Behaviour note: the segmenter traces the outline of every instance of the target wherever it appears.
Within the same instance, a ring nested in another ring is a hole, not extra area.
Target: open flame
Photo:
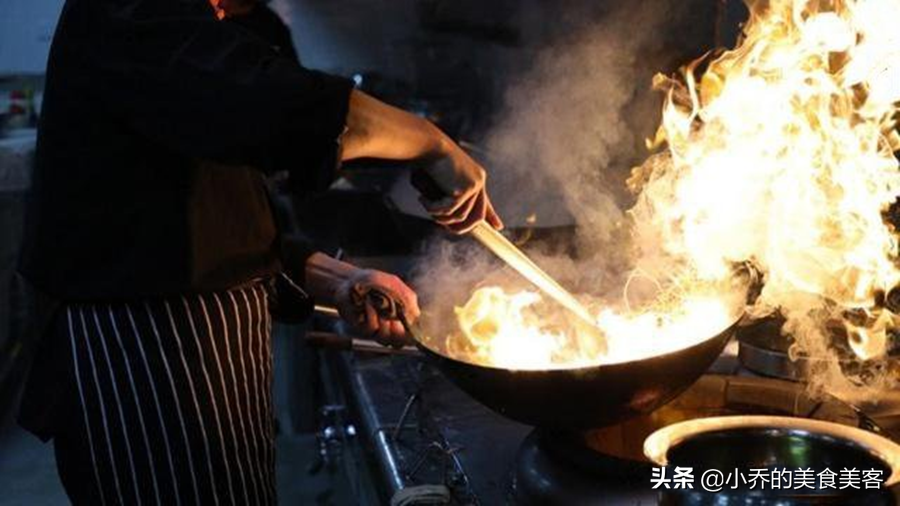
[[[764,286],[751,312],[758,317],[779,310],[787,320],[786,328],[809,355],[828,353],[828,326],[837,321],[846,327],[852,349],[864,360],[884,355],[887,332],[898,327],[898,317],[884,306],[886,294],[900,282],[895,231],[885,224],[884,213],[900,194],[900,173],[894,153],[900,144],[894,129],[900,90],[900,34],[894,25],[900,17],[900,0],[747,0],[751,14],[737,48],[691,62],[677,78],[657,77],[653,84],[667,93],[661,126],[651,146],[665,148],[635,170],[630,182],[638,200],[628,214],[638,253],[635,268],[656,281],[667,295],[678,294],[673,300],[630,311],[597,310],[597,322],[610,339],[609,355],[598,355],[570,329],[539,311],[538,297],[530,293],[507,293],[496,287],[480,288],[457,314],[463,335],[453,345],[464,358],[485,364],[521,367],[571,366],[641,357],[679,348],[711,336],[726,326],[735,312],[735,297],[730,280],[736,264],[751,263],[764,275]],[[702,295],[709,284],[722,288],[714,297]]]
[[[634,314],[621,314],[609,308],[603,309],[597,317],[597,324],[607,338],[603,346],[592,346],[595,335],[588,335],[583,327],[567,325],[540,314],[541,295],[531,291],[508,293],[496,286],[477,289],[464,307],[455,309],[467,349],[452,348],[448,351],[454,356],[463,356],[476,363],[518,370],[535,369],[572,368],[600,364],[618,363],[676,351],[714,336],[734,322],[731,309],[718,298],[710,297],[685,299],[681,307],[664,312],[649,312]]]
[[[751,14],[741,45],[711,61],[699,81],[693,77],[699,61],[687,67],[681,82],[658,77],[655,83],[669,91],[658,139],[667,143],[666,156],[645,165],[639,200],[631,214],[647,234],[661,241],[665,252],[704,279],[722,278],[733,262],[752,261],[765,275],[765,285],[756,306],[759,313],[779,309],[789,320],[787,325],[807,352],[823,352],[827,322],[842,321],[848,329],[852,349],[863,359],[884,354],[887,330],[897,325],[896,316],[883,308],[884,295],[900,281],[896,260],[897,236],[885,223],[884,213],[900,194],[900,173],[894,152],[898,146],[894,118],[900,93],[900,38],[887,20],[900,16],[900,0],[819,1],[773,0],[748,2]],[[847,318],[847,312],[861,312],[865,318]]]
[[[476,289],[464,306],[454,309],[459,331],[440,343],[429,342],[446,354],[472,363],[518,370],[532,370],[583,367],[593,365],[619,363],[677,351],[716,336],[735,322],[740,304],[734,294],[723,296],[705,284],[698,283],[691,293],[681,293],[674,299],[672,290],[658,297],[654,303],[637,311],[603,306],[597,311],[596,326],[601,331],[603,342],[597,342],[598,333],[574,322],[573,316],[532,290],[505,290],[498,286],[487,286]]]
[[[547,369],[560,362],[573,368],[593,362],[596,358],[589,353],[576,350],[572,353],[567,353],[567,343],[569,339],[564,330],[549,324],[534,311],[534,306],[542,299],[538,293],[531,291],[508,293],[498,286],[477,289],[467,303],[456,311],[461,330],[472,350],[450,350],[456,355],[461,351],[467,351],[468,358],[478,363],[513,369]]]

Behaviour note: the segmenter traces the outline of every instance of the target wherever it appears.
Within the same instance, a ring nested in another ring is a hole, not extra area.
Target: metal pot
[[[727,474],[737,470],[747,472],[751,469],[812,469],[816,474],[828,469],[836,474],[845,468],[882,471],[883,489],[900,483],[900,446],[887,438],[862,429],[820,420],[777,416],[727,416],[692,420],[670,425],[651,434],[644,442],[644,453],[654,463],[661,466],[691,467],[696,480],[707,470],[717,470]],[[868,504],[879,504],[883,490],[819,489],[817,481],[815,489],[790,487],[780,489],[752,490],[748,487],[717,491],[716,500],[722,500],[722,494],[734,496],[735,501],[752,496],[786,499],[782,504],[806,504],[808,500],[823,501],[837,500],[843,505],[851,496],[856,500],[864,493],[876,498]],[[708,504],[702,500],[703,489],[695,484],[694,490],[669,492],[692,504]]]

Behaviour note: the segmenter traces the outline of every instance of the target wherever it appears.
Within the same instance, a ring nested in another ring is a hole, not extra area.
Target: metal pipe
[[[375,404],[359,372],[347,367],[356,395],[349,396],[351,401],[355,404],[354,408],[360,415],[360,424],[362,429],[373,438],[374,442],[373,448],[375,459],[382,476],[388,484],[388,497],[392,497],[396,492],[404,488],[406,484],[402,476],[402,472],[398,463],[394,458],[391,448],[390,432],[381,425],[373,408]]]

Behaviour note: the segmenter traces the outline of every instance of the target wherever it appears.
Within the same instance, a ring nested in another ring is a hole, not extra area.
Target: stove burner
[[[439,489],[442,498],[451,496],[461,503],[475,505],[479,503],[472,492],[469,481],[456,454],[464,448],[453,446],[442,436],[440,431],[423,412],[422,399],[422,390],[426,382],[418,382],[414,390],[407,396],[399,417],[394,424],[376,427],[375,432],[379,434],[385,446],[390,445],[410,451],[398,453],[397,472],[398,489],[392,499],[392,503],[398,501],[400,497],[412,497],[419,490],[425,490],[429,493]]]
[[[769,377],[803,382],[811,374],[815,374],[816,360],[802,355],[792,360],[788,352],[794,343],[793,338],[784,334],[781,329],[785,321],[783,317],[773,316],[739,327],[735,334],[739,344],[739,360],[746,369],[754,373]],[[872,364],[856,357],[848,343],[846,333],[839,329],[832,329],[829,346],[839,356],[840,366],[846,375],[857,376],[864,381],[869,377],[868,367]],[[894,358],[900,357],[900,335],[892,331],[889,335],[887,355]]]
[[[749,414],[803,417],[870,429],[878,426],[847,404],[833,398],[818,400],[809,398],[801,384],[767,378],[706,375],[671,403],[650,414],[617,425],[580,432],[556,432],[537,429],[528,436],[520,447],[513,473],[511,496],[513,502],[520,505],[543,504],[654,503],[659,499],[649,484],[651,464],[643,457],[643,440],[655,430],[677,422],[714,416]]]

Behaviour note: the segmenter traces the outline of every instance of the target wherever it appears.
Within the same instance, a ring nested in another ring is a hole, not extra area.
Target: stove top
[[[519,445],[532,428],[508,420],[482,406],[446,380],[442,375],[419,358],[394,356],[370,357],[359,355],[354,357],[340,356],[334,360],[335,365],[346,373],[348,402],[358,424],[357,431],[369,448],[382,485],[385,502],[402,490],[439,485],[447,487],[452,498],[452,504],[506,504],[512,466]]]
[[[650,465],[642,459],[642,441],[655,429],[675,422],[699,417],[745,413],[803,416],[881,431],[890,438],[898,425],[868,417],[839,400],[814,401],[806,396],[800,384],[746,375],[732,354],[725,357],[712,369],[727,374],[707,374],[678,399],[653,414],[612,427],[577,433],[546,432],[513,422],[493,412],[470,398],[419,357],[330,354],[328,361],[343,381],[346,398],[359,439],[367,449],[383,501],[441,491],[451,498],[451,504],[597,504],[601,498],[604,504],[656,504],[659,499],[649,485]]]

